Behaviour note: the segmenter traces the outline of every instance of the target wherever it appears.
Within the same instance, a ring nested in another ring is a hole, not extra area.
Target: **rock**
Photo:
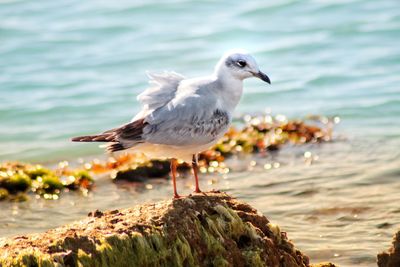
[[[322,262],[324,263],[320,263],[311,265],[313,267],[338,267],[338,266],[332,263],[326,262]]]
[[[40,165],[34,165],[17,162],[4,162],[0,164],[0,200],[4,200],[7,199],[15,201],[23,201],[29,198],[24,194],[30,191],[47,199],[58,199],[58,195],[62,192],[64,188],[71,190],[80,190],[84,192],[90,189],[94,181],[88,171],[82,169],[73,171],[65,168],[60,168],[54,171],[46,168]]]
[[[151,160],[148,162],[146,162],[139,166],[135,166],[135,168],[130,167],[130,168],[123,170],[119,170],[116,174],[114,181],[123,180],[133,182],[144,182],[149,179],[156,178],[167,177],[170,171],[170,162],[166,160]]]
[[[377,255],[377,263],[379,267],[399,267],[400,265],[400,231],[399,231],[393,236],[392,246],[387,252],[383,252]]]
[[[97,210],[89,214],[87,218],[77,222],[39,234],[32,234],[2,240],[0,247],[0,266],[141,266],[245,266],[309,266],[309,259],[288,240],[286,233],[281,232],[278,226],[273,224],[266,218],[246,203],[240,202],[224,193],[210,192],[152,204],[145,204],[126,209],[102,212]]]

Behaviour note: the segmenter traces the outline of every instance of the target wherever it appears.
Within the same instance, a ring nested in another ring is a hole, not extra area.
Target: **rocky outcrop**
[[[104,212],[99,211],[91,212],[87,218],[62,227],[39,234],[33,234],[2,240],[0,248],[1,266],[165,266],[309,266],[309,258],[296,249],[287,238],[286,234],[248,204],[238,201],[224,193],[210,192],[152,204],[146,204],[127,209],[115,210]]]
[[[400,265],[400,231],[399,231],[393,236],[392,246],[387,252],[383,252],[377,255],[377,262],[379,267],[399,267]]]

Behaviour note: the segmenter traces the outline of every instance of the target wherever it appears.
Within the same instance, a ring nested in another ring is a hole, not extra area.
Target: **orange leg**
[[[177,192],[176,181],[176,176],[177,164],[177,160],[175,159],[171,159],[171,174],[173,182],[174,198],[177,199],[175,198],[180,198],[180,197]]]
[[[198,174],[198,170],[197,159],[196,155],[193,155],[192,161],[192,165],[193,171],[195,178],[195,191],[193,192],[197,193],[201,193],[202,192],[199,187]]]

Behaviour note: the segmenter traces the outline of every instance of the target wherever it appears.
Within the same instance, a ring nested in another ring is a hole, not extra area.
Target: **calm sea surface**
[[[189,77],[209,74],[224,51],[233,48],[245,48],[253,53],[262,68],[272,79],[272,87],[257,80],[245,81],[245,93],[236,115],[265,111],[297,118],[310,114],[338,115],[342,123],[335,129],[336,141],[328,144],[289,147],[275,155],[231,160],[232,171],[228,176],[202,175],[203,187],[223,189],[252,204],[285,230],[298,247],[315,261],[331,260],[344,266],[374,266],[376,253],[389,246],[391,236],[400,225],[400,2],[396,0],[330,1],[68,1],[2,1],[0,6],[0,160],[20,160],[51,164],[59,160],[98,156],[103,152],[95,145],[69,143],[70,136],[99,132],[128,121],[140,109],[134,97],[147,87],[146,71],[174,70]],[[152,182],[152,189],[123,187],[110,183],[106,177],[99,177],[94,191],[87,197],[66,193],[57,201],[33,200],[22,203],[0,203],[0,237],[43,230],[80,218],[91,210],[125,207],[140,203],[168,198],[171,194],[169,184],[164,181]],[[318,159],[310,165],[305,163],[304,154],[307,150]],[[190,193],[191,179],[181,179],[180,187]],[[265,170],[264,164],[271,164],[277,168]]]

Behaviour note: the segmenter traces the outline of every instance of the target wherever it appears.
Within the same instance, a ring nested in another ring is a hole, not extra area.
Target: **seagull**
[[[246,50],[231,50],[223,55],[216,65],[212,74],[208,76],[195,78],[187,78],[175,72],[153,73],[148,72],[150,87],[136,97],[142,106],[141,111],[128,123],[100,134],[76,137],[71,140],[77,142],[107,142],[106,148],[107,152],[115,152],[133,148],[151,158],[171,158],[171,173],[173,184],[173,198],[179,198],[176,185],[176,172],[178,159],[191,163],[195,179],[195,193],[201,193],[198,178],[198,153],[206,150],[215,144],[227,131],[231,123],[234,110],[238,104],[243,92],[243,80],[252,77],[256,77],[270,84],[270,79],[265,73],[261,72],[255,59]]]

